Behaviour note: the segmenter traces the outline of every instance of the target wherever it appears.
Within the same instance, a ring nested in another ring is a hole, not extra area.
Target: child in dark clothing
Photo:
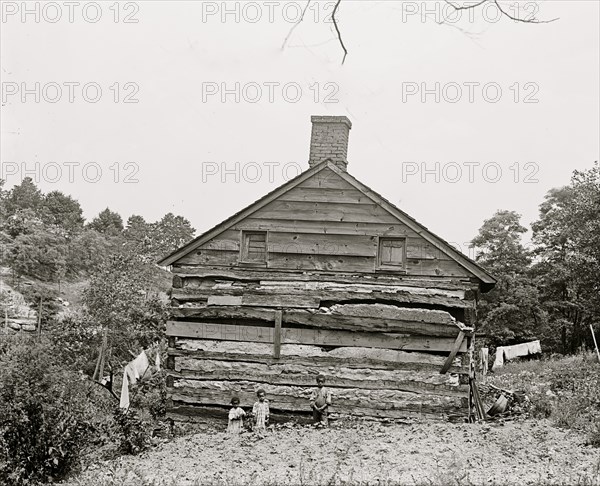
[[[313,390],[310,399],[311,406],[313,413],[313,419],[315,424],[321,424],[327,427],[328,423],[328,406],[331,405],[332,399],[331,391],[326,387],[324,386],[325,382],[325,378],[323,375],[319,375],[316,380],[317,382],[317,388]]]

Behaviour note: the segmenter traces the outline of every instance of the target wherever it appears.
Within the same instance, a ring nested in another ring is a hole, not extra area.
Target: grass
[[[600,365],[594,353],[583,353],[575,356],[511,363],[489,376],[488,382],[505,389],[525,391],[531,402],[530,413],[533,418],[548,418],[557,426],[587,433],[588,443],[600,447]]]

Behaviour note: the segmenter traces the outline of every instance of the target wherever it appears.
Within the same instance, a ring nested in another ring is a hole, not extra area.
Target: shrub
[[[119,446],[119,451],[123,454],[136,454],[146,449],[150,443],[150,437],[148,424],[140,418],[135,410],[131,408],[127,410],[116,408],[114,412],[114,421],[116,425],[116,429]]]
[[[163,369],[153,373],[151,377],[138,382],[131,395],[131,406],[138,410],[147,411],[151,419],[155,421],[164,418],[166,411],[167,394],[166,379],[167,371]]]
[[[53,347],[47,341],[39,341],[30,337],[12,339],[10,345],[3,345],[0,350],[0,447],[0,483],[11,485],[36,484],[62,478],[77,465],[83,448],[94,429],[100,409],[106,405],[107,399],[96,390],[97,386],[85,379],[82,375],[64,370],[59,365]]]

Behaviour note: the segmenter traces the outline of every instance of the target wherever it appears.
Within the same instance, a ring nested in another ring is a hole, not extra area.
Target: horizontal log
[[[469,387],[458,385],[458,377],[448,377],[432,370],[373,370],[366,368],[348,368],[343,366],[333,367],[326,370],[315,364],[307,365],[291,362],[268,365],[241,361],[235,362],[185,357],[175,357],[175,370],[171,375],[180,378],[220,381],[247,381],[272,384],[310,387],[315,385],[315,377],[319,374],[324,374],[327,379],[327,386],[337,388],[356,388],[374,390],[386,389],[438,395],[457,396],[466,396]]]
[[[440,367],[426,363],[406,362],[395,362],[371,360],[366,358],[355,358],[350,361],[346,359],[333,357],[291,357],[277,358],[263,354],[248,354],[242,355],[234,353],[220,353],[208,351],[193,351],[169,348],[169,356],[174,358],[178,356],[193,357],[199,359],[209,359],[234,362],[241,361],[268,365],[281,364],[294,364],[308,367],[317,366],[321,369],[332,368],[343,366],[353,369],[388,370],[427,370],[439,374]],[[468,366],[458,362],[448,371],[452,374],[468,375]]]
[[[251,407],[256,400],[256,390],[263,388],[267,395],[271,409],[286,411],[310,411],[310,397],[313,387],[282,386],[241,381],[206,381],[182,379],[175,379],[169,390],[172,400],[197,405],[229,405],[232,396],[238,396],[242,407]],[[403,409],[418,412],[436,412],[440,411],[455,412],[465,408],[468,394],[462,397],[453,397],[421,394],[392,390],[369,390],[336,388],[332,393],[332,401],[331,412],[348,413],[357,408],[386,411]]]
[[[409,335],[405,334],[370,332],[335,331],[327,330],[284,328],[281,333],[281,344],[303,344],[327,346],[354,346],[421,351],[448,352],[453,348],[454,338]],[[274,343],[273,328],[254,326],[233,325],[209,323],[180,321],[168,321],[166,335],[170,336],[231,341],[241,341],[265,343]],[[466,341],[461,346],[460,351],[466,352]]]
[[[478,285],[473,283],[468,279],[444,276],[439,277],[380,273],[374,274],[366,274],[346,272],[335,273],[321,272],[300,272],[282,269],[276,271],[265,268],[229,268],[215,267],[209,268],[198,265],[187,265],[178,263],[173,265],[172,272],[183,277],[194,277],[243,281],[295,282],[305,282],[309,281],[326,283],[330,282],[365,285],[392,285],[430,289],[433,294],[444,295],[437,290],[453,290],[462,291],[476,289]],[[448,295],[461,297],[465,293]]]
[[[322,285],[316,282],[305,282],[273,283],[266,281],[259,283],[242,283],[209,281],[195,277],[183,278],[183,288],[178,288],[173,291],[173,297],[183,301],[205,301],[212,295],[246,296],[246,305],[251,305],[254,298],[260,299],[263,295],[274,296],[280,300],[301,297],[312,299],[318,303],[322,301],[343,303],[344,301],[389,302],[420,304],[458,308],[470,308],[474,306],[474,301],[464,299],[464,291],[440,291],[435,293],[428,289],[394,286],[337,284],[326,282]],[[295,307],[288,304],[287,307]]]
[[[320,305],[320,300],[317,296],[299,295],[271,295],[268,293],[259,293],[241,294],[238,292],[231,292],[227,290],[208,291],[205,289],[198,289],[198,291],[191,291],[189,288],[184,290],[172,290],[172,297],[180,302],[205,302],[207,306],[242,306],[265,307],[275,307],[318,308]]]
[[[330,418],[334,419],[339,417],[350,416],[402,420],[406,419],[415,420],[427,419],[436,420],[445,420],[451,417],[457,417],[466,418],[467,410],[460,410],[454,413],[441,410],[430,412],[425,411],[417,412],[409,410],[375,410],[356,407],[349,411],[334,412],[330,409]],[[174,401],[168,409],[166,416],[176,421],[210,424],[214,426],[217,419],[222,425],[222,430],[226,429],[228,417],[228,407],[188,405],[184,402]],[[289,412],[275,410],[270,413],[270,423],[283,423],[291,421],[302,424],[308,424],[313,422],[312,413],[306,410]]]
[[[167,408],[166,417],[176,421],[191,422],[219,427],[224,431],[226,430],[228,421],[228,414],[230,406],[226,407],[212,406],[199,406],[187,405],[181,402],[173,402]],[[308,424],[313,423],[312,414],[308,412],[305,413],[293,412],[270,411],[270,424],[281,424],[292,421],[299,424]]]
[[[392,313],[395,307],[378,304],[369,304],[355,305],[351,304],[336,307],[319,309],[283,309],[283,316],[284,328],[292,329],[291,325],[307,326],[320,330],[359,331],[364,333],[383,332],[400,333],[431,337],[456,337],[460,329],[465,327],[458,321],[449,321],[445,323],[402,320],[382,317],[368,317],[369,310],[364,310],[364,315],[343,314],[354,312],[348,308],[356,309],[366,305],[374,308],[369,312],[385,314],[381,307],[394,307],[387,312]],[[185,317],[208,323],[211,319],[228,320],[235,320],[237,324],[243,325],[245,319],[265,321],[269,327],[274,318],[274,310],[249,307],[234,306],[209,306],[201,308],[197,307],[192,311],[188,308],[173,308],[171,314],[175,317]],[[428,314],[415,312],[411,315],[405,310],[399,312],[400,317],[413,318],[417,319],[424,318],[438,319],[439,314],[446,311],[432,311]]]
[[[221,360],[242,361],[270,364],[287,362],[309,366],[315,365],[331,367],[338,367],[342,365],[349,368],[432,370],[437,373],[446,360],[446,356],[427,353],[411,352],[397,350],[357,347],[340,347],[327,351],[320,347],[314,346],[289,344],[281,346],[280,359],[272,358],[272,345],[260,343],[244,343],[232,341],[218,341],[178,338],[175,343],[176,348],[169,348],[169,354],[173,356],[188,356]],[[468,362],[463,366],[460,358],[455,358],[450,369],[450,373],[468,373]]]

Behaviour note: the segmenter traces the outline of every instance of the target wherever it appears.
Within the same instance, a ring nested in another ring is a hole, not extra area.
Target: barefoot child
[[[231,434],[241,434],[243,427],[243,418],[246,414],[240,406],[240,399],[234,396],[231,400],[232,407],[230,411],[228,416],[229,420],[228,425],[227,432]]]
[[[316,379],[317,383],[317,388],[313,390],[310,399],[311,406],[313,411],[313,415],[314,423],[326,426],[328,425],[328,406],[331,405],[332,398],[330,390],[324,386],[325,378],[323,375],[318,375]]]
[[[265,431],[269,421],[269,404],[266,398],[266,392],[261,387],[257,392],[258,401],[253,405],[254,427],[254,431],[261,433]]]

